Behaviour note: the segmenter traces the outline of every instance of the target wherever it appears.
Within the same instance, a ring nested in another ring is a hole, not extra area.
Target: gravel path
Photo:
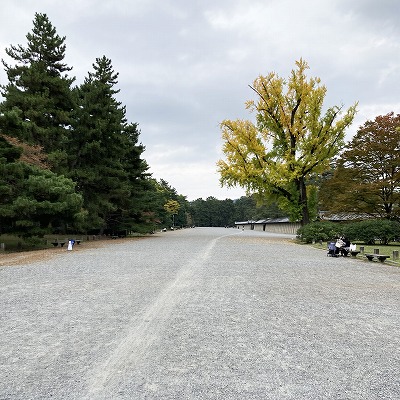
[[[400,269],[389,265],[346,258],[328,258],[325,251],[294,244],[287,237],[233,229],[198,228],[160,234],[137,240],[112,241],[99,248],[85,248],[84,242],[78,251],[64,251],[26,263],[1,263],[0,271],[0,399],[77,399],[82,400],[141,399],[243,399],[304,400],[330,399],[397,400],[400,396]]]

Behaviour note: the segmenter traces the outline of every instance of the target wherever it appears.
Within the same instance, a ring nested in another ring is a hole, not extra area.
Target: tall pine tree
[[[46,153],[60,153],[63,149],[70,122],[70,113],[73,107],[71,91],[71,85],[75,78],[69,78],[67,73],[72,69],[63,62],[65,55],[65,37],[60,37],[49,20],[46,14],[36,13],[33,23],[33,30],[26,35],[27,47],[13,45],[5,50],[7,55],[15,61],[15,65],[9,65],[6,61],[2,60],[9,81],[7,85],[1,86],[1,93],[5,99],[0,106],[0,128],[2,132],[28,143],[42,146]],[[56,159],[54,165],[60,165],[60,160]]]
[[[127,222],[134,214],[134,199],[142,189],[141,182],[144,178],[144,173],[147,169],[147,164],[139,157],[144,150],[143,146],[137,144],[139,133],[136,126],[127,124],[125,113],[125,108],[114,96],[120,91],[116,89],[118,74],[113,69],[111,60],[104,56],[97,59],[83,84],[74,91],[77,105],[72,123],[74,135],[68,144],[69,162],[69,176],[75,181],[84,198],[84,206],[88,213],[87,227],[103,230],[108,229],[115,231],[121,230],[121,226],[128,229]]]
[[[121,160],[127,173],[130,196],[122,200],[118,211],[115,218],[118,223],[119,230],[150,231],[154,224],[153,218],[151,218],[152,212],[155,206],[153,196],[153,186],[150,180],[150,174],[147,172],[149,168],[148,164],[142,157],[145,147],[139,141],[140,132],[136,123],[125,124],[122,133],[125,144],[124,148],[125,152]]]

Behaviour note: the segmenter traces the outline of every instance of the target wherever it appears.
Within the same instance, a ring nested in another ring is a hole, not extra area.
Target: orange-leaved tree
[[[391,219],[400,219],[400,114],[396,115],[392,112],[382,116],[378,116],[372,121],[368,121],[360,127],[338,160],[332,177],[323,183],[321,193],[321,203],[325,210],[336,212],[349,212],[367,214],[376,217]]]

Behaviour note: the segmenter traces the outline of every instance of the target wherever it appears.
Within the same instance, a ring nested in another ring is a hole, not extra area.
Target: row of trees
[[[142,157],[145,148],[139,141],[140,132],[137,123],[127,122],[125,107],[116,99],[118,74],[114,71],[111,60],[104,56],[96,59],[93,67],[81,85],[72,86],[76,78],[69,75],[72,69],[64,63],[66,46],[64,37],[60,37],[46,15],[37,13],[33,22],[33,30],[26,35],[27,45],[11,46],[5,50],[11,62],[2,60],[9,82],[1,87],[2,101],[0,110],[0,232],[14,233],[27,236],[40,235],[49,231],[111,232],[151,230],[156,225],[170,225],[171,213],[163,206],[170,200],[179,200],[183,205],[186,200],[164,181],[156,181],[148,172],[148,165]]]
[[[219,200],[213,197],[209,197],[205,200],[201,198],[194,201],[190,202],[190,212],[193,220],[197,226],[233,226],[236,221],[257,220],[271,218],[276,218],[286,216],[278,208],[276,204],[266,205],[259,205],[256,200],[255,196],[244,196],[236,200],[227,199],[223,200]]]
[[[345,132],[354,119],[357,103],[344,112],[343,107],[333,106],[323,112],[323,102],[327,91],[318,78],[306,78],[308,64],[300,59],[287,81],[273,73],[257,78],[251,88],[256,93],[258,101],[247,101],[247,108],[256,113],[256,123],[240,120],[225,120],[220,124],[224,141],[223,150],[226,158],[218,162],[221,183],[227,186],[240,186],[255,194],[263,201],[274,202],[294,220],[300,221],[305,225],[318,218],[318,211],[349,212],[389,219],[400,219],[400,116],[393,113],[378,117],[373,121],[367,121],[348,144],[344,143]]]

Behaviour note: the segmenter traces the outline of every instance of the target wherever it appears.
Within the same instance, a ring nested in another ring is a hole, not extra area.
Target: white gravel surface
[[[287,236],[219,228],[196,228],[159,234],[139,240],[128,240],[82,251],[61,252],[51,258],[28,264],[0,266],[0,399],[77,399],[81,400],[140,399],[272,399],[314,400],[321,399],[400,400],[400,268],[356,259],[326,257],[326,251],[292,243]]]

